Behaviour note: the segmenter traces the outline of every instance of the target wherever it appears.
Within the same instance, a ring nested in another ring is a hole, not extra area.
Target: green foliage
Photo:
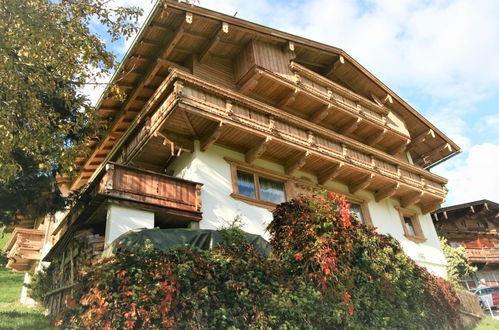
[[[274,213],[274,219],[268,228],[271,235],[272,257],[264,258],[250,245],[240,238],[240,231],[235,224],[224,229],[226,241],[212,250],[178,249],[162,252],[149,248],[138,250],[119,250],[113,258],[103,260],[85,273],[79,287],[67,298],[68,308],[59,318],[59,325],[70,328],[186,328],[278,328],[282,329],[381,328],[429,329],[458,326],[457,306],[459,301],[452,287],[443,280],[433,276],[410,260],[403,252],[395,239],[375,232],[373,228],[362,225],[350,216],[349,206],[344,199],[332,194],[325,198],[299,198],[278,206]]]
[[[473,275],[477,271],[477,267],[472,266],[468,261],[466,252],[465,248],[461,246],[454,248],[450,246],[446,238],[440,236],[440,244],[445,255],[447,262],[447,266],[448,280],[455,285],[458,285],[460,280]]]
[[[54,1],[42,0],[3,0],[0,5],[0,29],[2,33],[0,52],[0,134],[0,222],[11,222],[19,209],[24,214],[41,214],[62,203],[59,194],[53,192],[56,172],[74,172],[74,156],[85,152],[85,143],[93,136],[99,135],[100,127],[96,119],[96,113],[85,96],[81,94],[81,88],[88,83],[93,83],[102,78],[116,65],[114,55],[106,49],[101,37],[107,35],[115,40],[122,36],[129,37],[136,29],[135,22],[142,10],[136,8],[113,7],[107,0]],[[101,36],[91,32],[90,25],[100,24]]]
[[[45,267],[40,271],[35,272],[32,276],[30,284],[25,285],[29,290],[29,296],[40,304],[40,305],[44,306],[44,299],[46,294],[51,290],[52,286],[52,280],[55,275],[54,272],[54,266],[50,265],[49,267]]]

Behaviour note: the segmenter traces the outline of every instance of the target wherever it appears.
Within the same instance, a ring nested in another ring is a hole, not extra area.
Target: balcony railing
[[[485,263],[492,263],[499,262],[499,248],[466,248],[466,251],[468,256],[468,260],[472,262]]]
[[[166,208],[174,211],[178,211],[190,213],[193,217],[197,217],[201,218],[201,188],[202,184],[145,170],[113,163],[107,163],[105,173],[99,183],[94,193],[108,197],[136,203],[146,204],[157,207]]]
[[[45,235],[44,231],[40,230],[20,228],[15,228],[10,239],[5,247],[5,250],[7,254],[8,260],[6,267],[14,271],[19,272],[29,271],[33,263],[31,262],[40,259],[41,251]]]

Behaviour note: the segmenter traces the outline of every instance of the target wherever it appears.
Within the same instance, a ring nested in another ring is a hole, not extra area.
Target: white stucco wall
[[[235,217],[240,216],[244,224],[244,230],[248,232],[260,235],[267,239],[270,237],[265,231],[266,226],[272,219],[271,213],[265,208],[257,207],[230,197],[232,189],[230,165],[222,158],[226,156],[243,161],[244,155],[217,146],[213,146],[208,150],[202,153],[199,149],[199,144],[196,140],[194,152],[181,155],[171,166],[174,171],[174,176],[203,183],[201,196],[202,200],[202,205],[203,219],[200,223],[200,229],[219,229],[226,223],[232,221]],[[276,171],[283,172],[283,167],[269,162],[258,160],[255,164]]]
[[[203,183],[202,194],[202,204],[203,219],[200,223],[200,229],[217,229],[238,215],[242,218],[245,231],[261,235],[268,240],[269,236],[265,229],[267,225],[272,219],[272,213],[266,209],[246,203],[230,197],[232,189],[230,165],[223,157],[230,157],[244,162],[244,155],[215,145],[203,153],[199,149],[199,144],[196,140],[194,152],[181,155],[171,166],[174,171],[174,175],[186,179]],[[418,244],[405,237],[398,211],[395,207],[399,205],[397,200],[386,199],[377,204],[370,192],[362,191],[356,195],[369,201],[368,206],[373,224],[380,233],[389,234],[399,240],[405,252],[415,261],[437,275],[446,277],[446,262],[445,257],[440,247],[436,232],[429,215],[421,215],[418,208],[411,208],[418,212],[418,217],[422,230],[427,241]],[[254,164],[277,172],[284,173],[283,167],[267,161],[257,160]],[[347,186],[337,183],[327,184],[339,192],[348,193]],[[299,171],[296,176],[300,177],[304,176],[317,183],[315,176]]]
[[[130,230],[142,228],[150,229],[154,228],[154,213],[115,205],[108,205],[106,224],[105,241],[105,245],[107,245],[116,239],[116,238]]]

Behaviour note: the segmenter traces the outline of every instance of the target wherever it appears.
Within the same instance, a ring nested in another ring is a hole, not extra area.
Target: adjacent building
[[[499,234],[497,230],[499,229],[499,204],[488,200],[480,200],[478,201],[441,208],[432,214],[435,225],[443,236],[447,238],[449,244],[453,247],[463,246],[466,250],[469,262],[478,268],[477,273],[472,277],[463,279],[462,284],[469,289],[475,288],[481,285],[499,285]]]
[[[33,270],[43,259],[58,268],[58,283],[49,294],[56,309],[62,303],[61,296],[77,279],[77,268],[97,256],[102,247],[129,230],[140,228],[193,228],[214,229],[238,216],[244,220],[244,230],[267,237],[265,228],[272,218],[271,211],[276,205],[300,194],[309,194],[319,189],[337,192],[346,196],[359,219],[398,239],[409,256],[435,274],[446,277],[446,263],[429,213],[440,207],[446,196],[446,179],[430,172],[427,168],[460,152],[459,147],[343,50],[202,8],[172,1],[162,1],[153,10],[111,81],[127,94],[123,102],[105,93],[97,105],[102,121],[109,123],[107,133],[91,142],[92,154],[74,159],[81,172],[75,180],[61,179],[61,188],[68,191],[83,187],[83,193],[77,203],[63,215],[37,220],[28,229],[16,230],[7,248],[12,258],[9,267],[18,271]]]

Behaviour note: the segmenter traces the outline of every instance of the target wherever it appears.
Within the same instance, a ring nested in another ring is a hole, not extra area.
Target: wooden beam
[[[344,162],[340,162],[340,163],[328,168],[317,175],[319,183],[323,185],[337,177],[345,167],[345,163]]]
[[[390,154],[393,155],[397,155],[399,154],[407,148],[405,147],[409,144],[410,140],[407,140],[400,143],[390,150],[389,151]]]
[[[329,114],[331,107],[332,109],[332,104],[328,104],[317,111],[313,114],[311,116],[309,120],[311,120],[309,121],[316,124],[318,123],[325,119]]]
[[[371,96],[375,103],[382,107],[387,103],[393,104],[393,99],[391,95],[390,94],[386,94],[386,96],[381,99],[373,93],[371,91]]]
[[[187,113],[185,111],[181,111],[182,115],[183,116],[185,121],[187,125],[186,125],[190,131],[193,137],[198,137],[198,135],[189,118]]]
[[[409,151],[411,150],[418,145],[427,140],[425,139],[431,138],[435,138],[435,134],[433,130],[432,129],[428,129],[428,130],[419,135],[412,139],[410,143],[408,145],[406,150]]]
[[[266,150],[269,144],[272,140],[272,137],[266,137],[261,143],[256,146],[252,148],[247,152],[246,151],[245,158],[246,162],[251,163],[260,158]]]
[[[160,56],[158,56],[159,58],[166,59],[170,56],[176,46],[182,37],[184,32],[184,24],[181,24],[179,28],[175,31],[174,35],[171,39],[167,44],[168,45],[165,50],[161,52]]]
[[[227,22],[222,22],[222,24],[215,34],[211,39],[203,50],[200,54],[198,58],[199,63],[202,63],[208,56],[215,47],[220,44],[222,37],[224,34],[228,34],[229,30],[229,26]]]
[[[201,151],[205,151],[210,147],[218,140],[222,133],[223,127],[223,123],[219,122],[213,131],[202,139],[200,145],[200,147]]]
[[[327,73],[326,72],[325,76],[328,76],[334,73],[334,71],[336,71],[339,66],[344,64],[345,62],[344,56],[340,55],[338,57],[331,66],[331,67]]]
[[[261,77],[261,74],[257,73],[254,76],[249,79],[242,85],[240,89],[240,93],[245,94],[246,94],[251,91],[257,86],[259,81]]]
[[[293,89],[281,100],[277,106],[279,108],[284,108],[289,106],[294,103],[299,92],[299,90],[297,89]]]
[[[306,163],[311,154],[310,151],[306,151],[294,159],[291,160],[286,164],[285,169],[285,173],[289,175],[291,175],[295,172],[303,167]]]
[[[169,32],[172,32],[171,27],[168,25],[156,22],[154,22],[149,25],[152,28],[154,28]]]
[[[392,196],[396,193],[400,186],[400,183],[395,183],[397,184],[390,185],[383,188],[379,190],[375,193],[375,200],[376,202],[380,202],[383,200]]]
[[[354,118],[351,120],[340,129],[340,133],[343,135],[346,135],[351,133],[356,130],[358,126],[363,119],[361,118]]]
[[[405,197],[400,200],[400,205],[404,208],[406,208],[416,204],[421,200],[424,194],[424,192],[420,191],[421,192],[417,192]]]
[[[452,153],[452,148],[449,143],[444,143],[430,152],[426,154],[419,157],[415,162],[422,165],[423,164],[432,162],[434,158],[439,157],[442,152],[446,150],[447,150]]]
[[[423,205],[420,208],[423,214],[426,214],[434,211],[440,208],[442,203],[443,203],[443,200],[439,200],[437,201]],[[438,217],[437,220],[438,222]]]
[[[374,134],[367,138],[366,143],[367,145],[372,146],[376,144],[382,140],[385,135],[387,131],[387,129],[382,129],[382,130]]]
[[[364,189],[368,187],[375,175],[376,174],[372,173],[363,176],[348,185],[349,190],[352,194]]]

